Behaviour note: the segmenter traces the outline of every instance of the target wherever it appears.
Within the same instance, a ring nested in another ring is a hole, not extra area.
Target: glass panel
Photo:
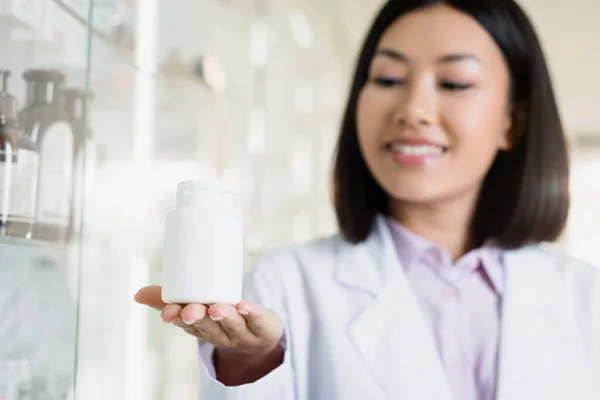
[[[89,159],[86,155],[86,105],[89,58],[89,30],[86,23],[91,10],[89,2],[74,4],[57,0],[5,0],[0,3],[0,46],[3,56],[0,63],[2,86],[0,97],[0,306],[0,398],[66,399],[72,392],[75,380],[80,241],[83,223],[84,176],[88,175]]]

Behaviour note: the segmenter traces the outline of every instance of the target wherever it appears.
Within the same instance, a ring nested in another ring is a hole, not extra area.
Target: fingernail
[[[187,325],[191,325],[196,321],[190,320],[189,320],[183,319],[183,322]]]
[[[249,310],[246,308],[242,308],[237,310],[240,315],[245,315],[243,316],[249,315]]]
[[[215,321],[216,322],[224,320],[222,316],[214,316],[210,315],[211,320]]]

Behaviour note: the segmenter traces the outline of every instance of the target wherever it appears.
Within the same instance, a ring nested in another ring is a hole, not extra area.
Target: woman
[[[567,150],[546,63],[530,21],[512,0],[393,0],[386,3],[369,32],[361,52],[341,130],[334,173],[335,205],[341,234],[333,238],[279,250],[259,263],[248,276],[244,301],[235,306],[167,305],[160,300],[160,287],[143,288],[135,297],[140,302],[162,310],[162,320],[174,323],[201,341],[202,396],[207,399],[284,399],[305,400],[358,399],[465,400],[600,399],[600,271],[562,253],[542,247],[541,242],[554,241],[563,230],[569,209]]]

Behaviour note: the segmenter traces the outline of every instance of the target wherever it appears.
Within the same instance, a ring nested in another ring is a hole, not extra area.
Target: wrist
[[[234,359],[238,362],[245,364],[255,364],[266,358],[283,353],[282,339],[278,341],[263,346],[248,348],[215,347],[215,357],[231,359]]]
[[[265,376],[283,363],[284,351],[280,341],[268,346],[258,348],[244,349],[236,349],[219,347],[215,348],[213,358],[218,380],[227,386],[236,386],[254,382]]]

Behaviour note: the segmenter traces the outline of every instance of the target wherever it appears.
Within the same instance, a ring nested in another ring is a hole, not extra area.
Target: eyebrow
[[[441,57],[436,61],[439,63],[448,63],[461,61],[468,60],[474,60],[478,62],[482,62],[476,56],[470,53],[463,52],[461,53],[456,53],[445,55]],[[376,49],[375,57],[380,56],[392,59],[392,60],[400,62],[409,62],[409,57],[403,53],[399,51],[386,48]]]

